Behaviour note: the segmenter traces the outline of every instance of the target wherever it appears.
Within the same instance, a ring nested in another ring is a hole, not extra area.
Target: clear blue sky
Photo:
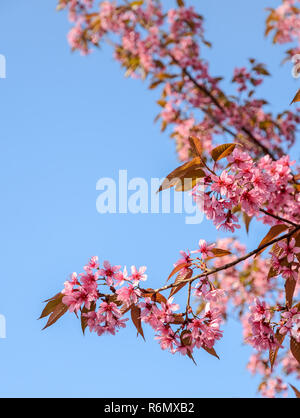
[[[59,291],[70,272],[79,271],[90,256],[95,255],[118,264],[148,265],[149,286],[157,286],[165,280],[180,249],[194,248],[200,238],[211,240],[217,236],[214,227],[207,221],[197,226],[185,225],[183,215],[98,215],[95,205],[97,196],[96,183],[100,177],[116,177],[119,169],[128,169],[129,177],[161,177],[172,170],[177,163],[174,146],[167,134],[160,134],[159,125],[152,123],[158,110],[155,104],[156,93],[148,91],[142,82],[125,79],[108,46],[88,57],[71,54],[66,39],[69,25],[65,13],[56,13],[54,0],[0,1],[0,53],[7,56],[7,80],[0,80],[0,132],[1,248],[0,313],[7,318],[7,340],[0,340],[0,396],[42,396],[149,397],[256,396],[257,379],[250,376],[245,368],[249,350],[243,346],[239,323],[230,322],[222,341],[217,344],[220,362],[200,350],[196,356],[198,366],[179,355],[174,356],[162,351],[154,340],[152,330],[146,329],[147,344],[140,340],[131,326],[114,337],[82,336],[79,323],[73,315],[67,315],[56,325],[42,332],[43,323],[37,320],[43,306],[41,302]],[[276,47],[263,38],[265,7],[278,5],[278,0],[196,1],[198,10],[206,16],[207,38],[214,43],[213,49],[207,52],[214,74],[231,77],[234,65],[243,66],[249,56],[267,63],[273,75],[260,90],[277,111],[287,107],[298,86],[291,76],[291,64],[280,66],[284,48]],[[264,228],[256,225],[247,241],[250,249],[263,236]]]

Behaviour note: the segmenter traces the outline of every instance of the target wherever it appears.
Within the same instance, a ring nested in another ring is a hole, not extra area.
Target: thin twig
[[[277,238],[276,238],[269,242],[248,253],[248,254],[220,267],[207,271],[188,279],[181,281],[180,284],[193,282],[193,281],[198,279],[202,277],[211,275],[223,270],[225,270],[234,266],[256,254],[268,247],[282,240],[290,237],[300,229],[300,225],[295,228],[286,234]],[[167,285],[155,290],[155,294],[156,293],[178,286],[174,282],[173,284]]]
[[[260,211],[269,216],[280,221],[291,225],[298,228],[299,224],[297,224],[291,221],[281,217],[277,215],[272,214],[263,209],[260,209]]]
[[[208,97],[209,97],[218,109],[224,114],[226,114],[226,110],[224,108],[217,99],[204,85],[199,83],[192,75],[187,69],[182,67],[177,59],[170,53],[169,54],[170,56],[175,63],[181,68],[184,73],[196,87]],[[275,157],[269,149],[258,141],[254,135],[246,127],[242,127],[241,130],[243,132],[248,136],[255,145],[259,147],[275,161],[276,159]],[[219,122],[218,123],[214,117],[213,121],[219,125],[224,131],[228,133],[235,138],[238,135],[229,129],[225,127]],[[202,109],[208,116],[212,118],[212,116],[209,111]]]

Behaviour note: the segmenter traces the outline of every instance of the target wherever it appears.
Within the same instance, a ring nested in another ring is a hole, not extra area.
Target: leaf
[[[180,334],[180,338],[182,345],[187,346],[189,346],[191,343],[192,342],[191,331],[187,330],[185,330]]]
[[[279,272],[275,270],[273,266],[271,266],[269,270],[267,278],[270,279],[279,275]]]
[[[204,345],[203,344],[202,348],[211,355],[219,359],[220,359],[216,352],[214,348],[210,348]]]
[[[156,81],[151,84],[150,83],[149,89],[154,89],[163,82],[162,80],[158,80]]]
[[[144,340],[146,340],[145,339],[141,323],[141,319],[140,317],[141,313],[141,309],[137,306],[136,305],[132,305],[131,310],[131,317],[134,324],[137,330],[138,334],[140,334]]]
[[[203,302],[199,304],[196,311],[196,315],[199,315],[205,308],[206,304],[207,303]]]
[[[271,368],[271,372],[273,370],[273,366],[276,360],[278,352],[281,347],[280,347],[282,344],[285,338],[285,335],[280,334],[278,330],[277,331],[275,335],[276,340],[279,342],[280,346],[279,346],[274,350],[270,350],[269,355],[269,359]]]
[[[295,237],[296,242],[295,246],[298,247],[300,247],[300,232],[298,232],[298,233]],[[300,262],[300,253],[297,253],[296,256],[298,260],[299,264]]]
[[[246,229],[247,235],[249,232],[249,226],[251,221],[253,217],[249,216],[247,213],[243,212],[243,219]]]
[[[195,365],[197,365],[197,364],[190,350],[187,350],[187,354],[190,359],[192,360]]]
[[[251,69],[253,70],[257,73],[263,75],[270,76],[270,74],[262,64],[259,64],[255,66]]]
[[[175,267],[172,271],[168,277],[167,281],[175,274],[184,268],[190,265],[188,264],[190,263],[181,263],[176,266]]]
[[[196,157],[198,155],[200,157],[201,157],[203,150],[202,145],[200,139],[194,136],[190,136],[189,138],[189,142],[193,151]]]
[[[143,5],[144,1],[145,0],[137,0],[130,3],[131,8],[132,7],[138,7],[142,5]]]
[[[133,304],[131,305],[124,305],[120,310],[122,315],[124,315],[132,308]]]
[[[83,335],[85,335],[85,331],[87,327],[88,323],[88,321],[86,317],[83,315],[89,312],[88,311],[85,307],[81,310],[81,330],[82,328]]]
[[[219,146],[218,146],[211,151],[211,155],[214,161],[216,162],[222,159],[231,154],[236,146],[237,145],[233,143],[229,143],[227,144],[223,144]]]
[[[290,104],[292,104],[296,102],[299,102],[300,100],[300,88],[297,93],[293,99]]]
[[[178,182],[175,188],[175,191],[179,192],[183,191],[183,192],[192,190],[196,185],[199,181],[199,179],[205,177],[205,173],[203,170],[199,170],[193,177],[185,178],[184,178]]]
[[[185,178],[191,178],[191,173],[194,177],[196,175],[201,176],[206,175],[201,168],[203,164],[200,157],[195,157],[190,161],[178,167],[174,170],[166,177],[161,185],[158,190],[158,192],[167,189],[176,185],[181,182]]]
[[[109,303],[113,302],[114,303],[119,307],[122,306],[123,303],[118,299],[118,295],[117,294],[114,294],[106,296],[107,299]]]
[[[173,321],[170,321],[171,324],[183,324],[185,320],[184,319],[183,314],[175,314],[177,313],[173,314],[173,319],[174,317]]]
[[[219,248],[214,248],[210,250],[214,255],[214,256],[206,258],[205,261],[208,261],[216,257],[221,257],[232,254],[230,251],[221,249]]]
[[[294,293],[296,285],[296,281],[295,279],[291,277],[292,278],[288,278],[285,283],[286,302],[286,303],[289,308],[291,308],[293,300]]]
[[[185,5],[183,0],[177,0],[177,3],[179,7],[184,7]]]
[[[186,273],[182,275],[179,273],[174,283],[174,285],[176,286],[172,287],[169,297],[173,296],[174,295],[184,287],[187,283],[185,280],[189,279],[191,276],[192,278],[193,270],[188,268]]]
[[[153,289],[141,289],[143,293],[143,296],[144,298],[149,297],[154,302],[161,303],[159,304],[168,302],[167,301],[167,300],[161,293],[153,291],[155,290]]]
[[[92,312],[96,310],[96,303],[94,302],[92,302],[89,310],[85,307],[84,306],[81,310],[81,326],[83,334],[85,334],[85,330],[86,330],[88,323],[88,322],[87,318],[83,315],[86,314],[89,312]]]
[[[216,256],[214,257],[221,257],[232,254],[230,251],[218,248],[214,248],[210,251]]]
[[[55,323],[56,323],[58,319],[62,317],[68,310],[68,306],[67,306],[62,303],[59,303],[51,314],[46,325],[43,329],[43,330],[49,327]]]
[[[294,357],[298,362],[300,365],[300,343],[299,343],[292,337],[291,336],[290,343],[290,349]]]
[[[272,227],[271,228],[267,234],[260,243],[258,247],[258,248],[266,244],[271,241],[287,229],[288,229],[288,225],[284,224],[279,224]],[[262,250],[261,250],[254,256],[256,257],[264,251],[264,249]]]
[[[296,387],[291,384],[290,385],[290,386],[293,390],[296,396],[296,398],[300,398],[300,392]]]
[[[45,302],[49,302],[48,303],[44,309],[39,319],[46,317],[52,313],[57,305],[59,305],[62,301],[63,295],[64,294],[60,293]]]

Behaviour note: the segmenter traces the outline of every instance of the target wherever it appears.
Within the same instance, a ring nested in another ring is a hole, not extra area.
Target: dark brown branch
[[[215,105],[222,113],[227,114],[224,108],[217,99],[213,95],[204,85],[199,83],[191,74],[187,69],[182,67],[176,58],[170,53],[169,54],[170,56],[175,63],[181,68],[184,73],[193,83],[200,91],[210,98]],[[245,127],[241,127],[241,131],[245,133],[256,146],[260,148],[275,161],[276,159],[275,157],[269,149],[258,141],[254,135]],[[208,110],[202,109],[208,116],[212,118],[213,122],[218,124],[223,130],[231,135],[231,136],[236,137],[237,135],[232,131],[226,127],[225,127],[219,122],[214,119]]]
[[[299,225],[293,222],[281,217],[277,215],[272,214],[263,209],[260,209],[260,211],[269,216],[280,221],[291,225],[295,227],[298,227]]]
[[[179,283],[181,284],[186,283],[190,283],[200,278],[205,276],[209,276],[223,270],[225,270],[234,266],[256,254],[268,247],[284,239],[288,238],[298,231],[300,230],[300,225],[295,228],[289,232],[282,236],[278,237],[267,243],[250,252],[244,256],[237,259],[229,263],[215,269],[212,269],[195,276],[189,279],[184,280]],[[156,293],[178,286],[174,282],[173,284],[167,285],[155,290],[155,294]]]

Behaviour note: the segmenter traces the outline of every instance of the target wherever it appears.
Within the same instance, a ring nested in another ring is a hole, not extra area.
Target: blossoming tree
[[[142,285],[147,280],[146,268],[112,266],[107,260],[100,264],[97,257],[92,257],[80,274],[73,273],[61,292],[48,301],[41,318],[49,317],[45,328],[53,324],[68,311],[80,318],[83,332],[87,329],[100,335],[108,333],[113,335],[131,319],[139,335],[144,338],[143,324],[149,324],[162,349],[181,354],[193,360],[196,349],[203,349],[216,358],[215,343],[223,337],[221,327],[231,309],[239,317],[244,329],[244,341],[255,349],[248,363],[249,371],[263,375],[259,389],[263,396],[273,397],[286,392],[287,386],[282,376],[291,374],[300,379],[300,304],[297,298],[299,289],[300,243],[300,173],[286,153],[295,142],[296,126],[300,119],[296,111],[287,110],[275,115],[266,111],[266,101],[257,97],[256,88],[269,74],[265,66],[254,59],[249,59],[249,68],[236,68],[232,79],[237,91],[237,96],[228,95],[221,88],[221,78],[212,75],[208,63],[202,57],[202,49],[212,45],[204,38],[203,17],[183,0],[174,1],[174,7],[166,10],[161,0],[105,1],[99,5],[93,0],[59,0],[58,9],[67,9],[73,26],[68,36],[72,49],[87,54],[108,39],[114,48],[114,55],[129,76],[148,80],[150,89],[158,89],[159,95],[161,130],[171,127],[181,165],[166,177],[159,190],[174,187],[176,191],[190,191],[196,202],[204,202],[204,213],[218,229],[232,233],[244,223],[248,231],[253,222],[260,222],[269,226],[270,230],[254,250],[247,252],[245,246],[230,236],[210,244],[201,238],[197,249],[183,252],[171,271],[166,284],[157,289]],[[269,9],[266,25],[266,35],[273,33],[273,43],[297,43],[288,53],[289,58],[299,51],[300,21],[296,0],[284,0],[279,9]],[[186,305],[181,309],[174,299],[177,292],[186,293]],[[296,396],[300,396],[299,390],[292,386]]]

